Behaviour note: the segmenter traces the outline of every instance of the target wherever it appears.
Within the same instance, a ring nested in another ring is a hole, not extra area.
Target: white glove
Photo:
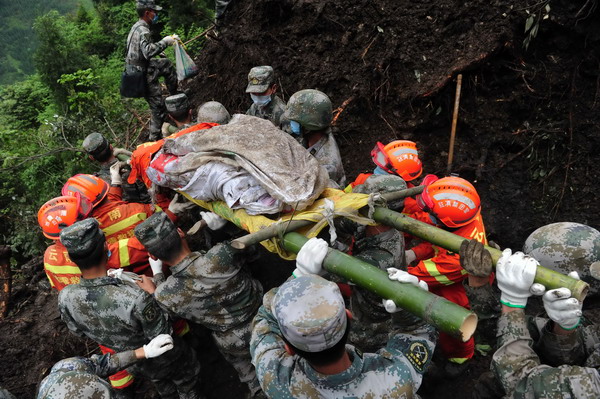
[[[164,138],[165,137],[169,135],[170,135],[169,126],[170,128],[171,124],[167,122],[164,122],[161,127],[161,132]]]
[[[412,250],[406,250],[405,253],[406,264],[409,265],[414,261],[416,260],[416,255],[414,251]]]
[[[168,207],[168,210],[173,213],[177,215],[177,214],[181,214],[182,212],[195,206],[195,204],[190,202],[178,202],[179,200],[179,194],[175,194]]]
[[[157,357],[170,350],[174,348],[173,339],[170,335],[166,334],[160,334],[149,342],[149,343],[143,346],[145,357],[148,359]]]
[[[141,281],[141,278],[136,274],[132,272],[128,272],[123,270],[124,269],[109,269],[106,274],[110,277],[121,280],[121,281],[135,284],[137,280],[138,281]]]
[[[571,330],[576,328],[580,322],[582,314],[582,303],[575,298],[571,298],[571,291],[567,288],[559,288],[548,291],[544,294],[543,299],[544,306],[549,318],[558,324],[565,330]]]
[[[173,37],[174,36],[167,36],[162,39],[162,41],[167,45],[173,45],[177,42],[176,41]]]
[[[227,221],[216,214],[212,212],[207,212],[202,211],[200,214],[203,220],[205,220],[207,227],[211,230],[216,230],[220,229],[226,225]]]
[[[111,185],[116,186],[121,185],[122,183],[122,179],[120,175],[120,169],[123,165],[123,163],[119,161],[117,161],[109,168],[110,172],[111,180]]]
[[[387,269],[389,280],[394,280],[403,283],[409,283],[427,291],[428,291],[428,286],[426,282],[419,280],[416,276],[412,275],[405,271],[394,268],[389,268]],[[395,313],[401,311],[402,309],[397,307],[394,301],[389,299],[383,299],[382,303],[385,309],[389,313]]]
[[[181,41],[180,37],[176,34],[174,34],[170,36],[172,37],[172,38],[177,41]]]
[[[328,245],[326,241],[319,238],[313,237],[304,244],[298,253],[296,260],[296,268],[292,274],[297,278],[305,275],[314,274],[321,275],[323,274],[322,263],[328,252]]]
[[[148,258],[150,266],[154,276],[155,276],[160,273],[163,273],[163,263],[161,260],[157,259],[156,260],[150,257]]]
[[[113,155],[116,156],[121,155],[125,155],[130,157],[132,156],[132,152],[122,148],[115,148],[113,151]]]
[[[520,252],[512,253],[511,249],[507,248],[502,252],[502,256],[498,261],[496,267],[496,275],[499,287],[501,291],[501,303],[509,307],[524,308],[531,293],[532,285],[533,285],[537,267],[540,264],[533,258]]]

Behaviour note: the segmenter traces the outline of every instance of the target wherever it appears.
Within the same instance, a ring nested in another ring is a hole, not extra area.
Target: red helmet
[[[95,176],[87,174],[78,174],[68,179],[61,192],[63,196],[74,196],[76,192],[91,202],[93,207],[97,206],[107,195],[110,187],[105,181]]]
[[[417,148],[414,142],[406,140],[396,140],[384,146],[379,141],[371,152],[372,158],[375,164],[390,174],[397,174],[406,181],[412,181],[421,175],[422,171],[422,163],[419,158]]]
[[[481,204],[479,195],[473,185],[466,180],[459,177],[452,176],[439,179],[427,186],[421,195],[417,197],[418,205],[424,210],[432,214],[446,226],[452,228],[462,227],[472,221],[479,213]]]
[[[62,229],[71,225],[77,221],[87,218],[92,209],[92,205],[87,199],[82,197],[79,193],[75,193],[74,196],[63,196],[52,199],[46,202],[38,211],[38,222],[42,230],[45,237],[56,240],[58,239]]]

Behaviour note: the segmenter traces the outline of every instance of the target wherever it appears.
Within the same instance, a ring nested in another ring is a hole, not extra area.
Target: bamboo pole
[[[448,157],[447,170],[447,174],[451,173],[454,152],[455,140],[459,108],[461,91],[462,81],[462,74],[458,74],[457,79],[457,84],[456,89],[453,116],[449,148]]]
[[[441,229],[413,219],[403,214],[380,207],[376,207],[373,215],[373,219],[380,223],[393,227],[399,230],[410,234],[453,252],[458,253],[461,245],[465,238]],[[574,297],[582,302],[587,294],[589,286],[584,281],[578,280],[541,266],[538,266],[534,282],[544,285],[548,290],[558,288],[565,287],[570,289]],[[492,261],[494,268],[501,255],[501,251],[489,246],[485,246],[492,256]]]
[[[389,279],[386,272],[372,265],[341,252],[330,248],[322,266],[328,271],[344,278],[384,298],[393,300],[396,305],[423,319],[438,329],[466,342],[473,334],[477,325],[477,317],[474,313],[443,298],[410,284],[403,284]],[[293,232],[284,235],[282,244],[287,251],[297,253],[308,239],[300,234]]]
[[[391,192],[382,194],[380,196],[388,202],[406,198],[414,196],[420,194],[424,191],[425,186],[418,186],[395,192]]]

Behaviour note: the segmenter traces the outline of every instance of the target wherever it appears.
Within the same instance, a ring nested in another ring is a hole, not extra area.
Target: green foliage
[[[538,7],[534,11],[525,10],[528,15],[525,24],[525,32],[526,36],[523,42],[523,46],[526,51],[530,43],[537,35],[539,28],[540,22],[549,18],[551,9],[549,2],[549,0],[543,1],[537,4]]]

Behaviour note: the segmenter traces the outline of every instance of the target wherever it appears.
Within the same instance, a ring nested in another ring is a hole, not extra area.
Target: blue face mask
[[[429,215],[430,219],[434,225],[440,225],[440,223],[438,219],[432,214],[430,213]]]
[[[265,95],[261,96],[253,94],[250,94],[253,102],[256,106],[262,107],[268,104],[271,100],[271,96],[269,95]]]
[[[297,136],[301,134],[301,126],[298,122],[294,121],[290,121],[290,129],[291,127],[292,134],[297,135]]]
[[[157,24],[158,20],[159,20],[159,16],[158,13],[155,12],[155,14],[151,22],[153,23],[151,24]]]
[[[107,254],[108,258],[110,258],[112,254],[113,253],[109,250],[107,250]]]
[[[389,175],[389,173],[384,170],[378,166],[374,169],[373,174],[378,175]]]

